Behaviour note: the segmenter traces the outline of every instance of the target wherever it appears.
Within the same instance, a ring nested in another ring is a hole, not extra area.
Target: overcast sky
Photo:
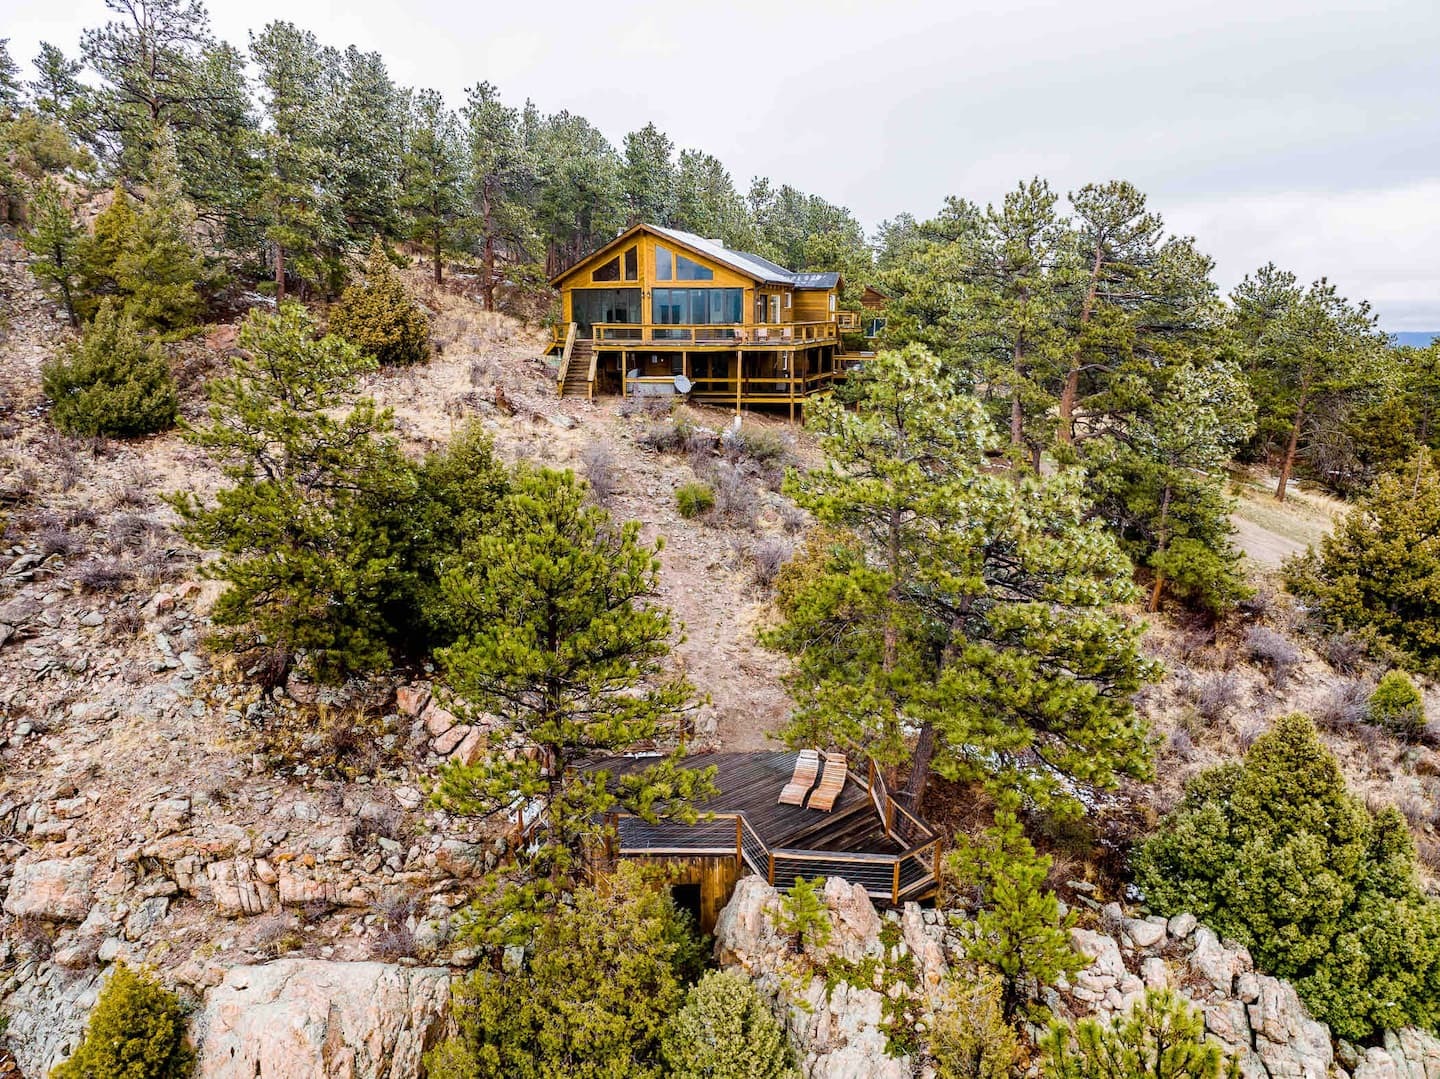
[[[1175,231],[1194,234],[1217,262],[1222,289],[1269,259],[1308,279],[1327,274],[1351,297],[1370,299],[1387,330],[1440,330],[1440,0],[1154,0],[1144,3],[937,0],[862,4],[853,0],[792,0],[517,2],[211,0],[214,29],[237,46],[269,19],[288,18],[314,30],[323,42],[380,51],[401,84],[436,87],[458,105],[465,86],[488,79],[511,101],[584,114],[618,144],[625,132],[653,120],[682,147],[697,146],[721,157],[742,189],[759,173],[849,206],[869,228],[902,210],[927,217],[951,192],[983,202],[998,199],[1021,178],[1042,174],[1061,192],[1091,180],[1125,177],[1139,186]],[[75,52],[81,28],[108,17],[100,0],[0,0],[0,34],[25,66],[42,38]]]

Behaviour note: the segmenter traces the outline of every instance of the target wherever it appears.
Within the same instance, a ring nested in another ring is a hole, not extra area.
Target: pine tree
[[[466,179],[461,129],[457,118],[445,105],[440,93],[424,89],[413,100],[403,161],[405,181],[400,197],[408,236],[413,241],[428,244],[432,258],[435,283],[441,283],[445,253],[450,249],[462,215]]]
[[[1073,1033],[1064,1025],[1055,1024],[1042,1044],[1045,1054],[1042,1071],[1045,1079],[1221,1079],[1238,1079],[1241,1064],[1237,1057],[1224,1055],[1216,1043],[1206,1038],[1203,1014],[1170,989],[1150,990],[1126,1014],[1113,1016],[1107,1025],[1092,1019],[1082,1021]]]
[[[33,62],[36,70],[36,78],[28,84],[33,106],[39,114],[62,126],[71,127],[79,120],[80,105],[87,91],[79,77],[83,70],[83,64],[67,57],[61,49],[47,42],[41,42],[39,53]]]
[[[75,303],[75,291],[84,234],[57,183],[47,177],[34,187],[30,193],[28,214],[29,224],[22,236],[23,243],[31,256],[30,269],[35,276],[55,289],[58,293],[72,327],[80,325]]]
[[[9,39],[0,38],[0,122],[10,119],[20,108],[20,93],[19,68],[10,55],[8,48]]]
[[[521,470],[497,511],[492,529],[471,539],[443,581],[445,619],[457,632],[456,642],[438,653],[448,686],[467,708],[499,718],[539,754],[486,757],[471,765],[451,764],[442,775],[438,799],[455,813],[480,816],[530,802],[543,813],[535,844],[520,861],[514,902],[520,909],[544,907],[550,887],[565,884],[578,869],[583,846],[603,815],[619,808],[653,821],[664,815],[691,822],[697,815],[692,803],[713,793],[712,769],[683,770],[673,756],[615,785],[604,772],[579,772],[573,765],[586,754],[610,752],[678,736],[695,691],[682,677],[665,677],[659,665],[669,651],[673,625],[668,611],[644,602],[656,589],[659,547],[641,543],[635,521],[618,525],[585,498],[585,488],[570,472]]]
[[[183,1079],[194,1072],[195,1054],[186,1042],[184,1013],[176,996],[164,988],[151,973],[133,970],[120,960],[106,980],[74,1054],[49,1072],[52,1079]]]
[[[252,214],[261,224],[272,255],[274,288],[278,299],[284,300],[290,277],[297,278],[303,288],[318,287],[327,291],[341,277],[337,253],[346,228],[331,182],[339,166],[327,137],[329,96],[326,59],[314,35],[286,22],[276,21],[251,36],[250,57],[258,68],[267,128],[259,138],[260,155],[264,165],[263,181],[257,186]]]
[[[528,959],[522,968],[502,971],[483,966],[454,987],[452,1009],[457,1033],[425,1057],[425,1073],[433,1079],[549,1079],[563,1075],[575,1079],[657,1079],[666,1074],[659,1059],[660,1040],[668,1021],[681,1007],[687,982],[695,976],[704,958],[688,919],[675,908],[665,889],[653,887],[634,865],[624,865],[604,889],[581,887],[526,939]]]
[[[238,53],[214,41],[206,8],[199,0],[111,0],[109,6],[119,18],[82,34],[81,53],[84,63],[99,76],[101,87],[88,98],[94,126],[88,131],[96,151],[115,174],[135,180],[147,179],[159,133],[166,129],[175,137],[180,176],[190,185],[186,193],[203,200],[216,189],[209,181],[219,171],[233,172],[244,152],[242,135],[249,124],[249,103]]]
[[[676,174],[674,160],[674,146],[670,139],[651,122],[641,129],[627,134],[624,141],[624,163],[622,179],[630,224],[643,222],[662,225],[671,225],[676,209]]]
[[[330,101],[327,111],[325,141],[337,170],[330,180],[334,199],[343,214],[345,242],[360,246],[374,236],[391,237],[399,232],[399,190],[404,132],[407,119],[406,103],[390,77],[381,56],[352,46],[329,60]]]
[[[780,930],[791,938],[794,949],[798,952],[823,948],[830,940],[833,928],[823,896],[825,879],[821,877],[810,878],[796,877],[790,889],[782,895],[779,922]]]
[[[671,1079],[794,1079],[797,1075],[784,1029],[768,1008],[751,982],[739,975],[711,970],[689,990],[683,1007],[668,1021],[661,1042],[661,1053]]]
[[[717,158],[697,150],[683,150],[679,156],[675,179],[675,206],[671,223],[676,227],[707,237],[719,238],[728,248],[748,251],[754,244],[754,236],[743,199],[736,191],[728,172]]]
[[[1384,358],[1384,337],[1375,329],[1375,318],[1367,304],[1352,305],[1324,278],[1301,290],[1293,275],[1278,271],[1272,263],[1241,282],[1232,295],[1236,334],[1246,355],[1246,363],[1259,416],[1258,437],[1280,457],[1276,499],[1283,502],[1292,472],[1309,447],[1301,441],[1316,416],[1345,414],[1344,401],[1372,379],[1375,367]]]
[[[1440,556],[1433,539],[1440,526],[1440,473],[1429,450],[1421,450],[1408,464],[1378,480],[1372,492],[1357,502],[1315,549],[1285,563],[1283,570],[1287,587],[1313,604],[1317,614],[1326,624],[1371,638],[1417,668],[1440,671]]]
[[[522,134],[520,113],[502,103],[496,88],[487,81],[470,88],[462,114],[468,150],[468,172],[470,216],[479,235],[482,267],[481,287],[486,310],[495,310],[495,293],[501,281],[498,258],[506,248],[519,248],[529,233],[529,217],[522,199],[514,197],[530,184],[535,162]]]
[[[1003,795],[994,813],[994,821],[978,841],[961,834],[947,860],[956,882],[970,889],[978,908],[972,939],[965,945],[968,958],[993,968],[1002,978],[1006,1014],[1013,1014],[1022,1003],[1030,986],[1051,984],[1061,975],[1073,974],[1085,965],[1070,944],[1068,930],[1074,923],[1073,914],[1062,919],[1055,894],[1043,888],[1053,860],[1038,853],[1025,835],[1017,814],[1019,800],[1012,794]]]
[[[42,385],[52,404],[52,419],[59,430],[82,437],[132,437],[163,431],[176,423],[177,393],[169,365],[157,343],[146,337],[128,310],[118,309],[109,299],[105,299],[79,342],[42,368]]]
[[[1149,610],[1157,610],[1167,583],[1185,599],[1218,615],[1246,592],[1239,553],[1230,546],[1232,501],[1223,490],[1224,466],[1253,430],[1254,407],[1239,369],[1223,360],[1202,365],[1190,361],[1176,370],[1155,403],[1135,416],[1124,432],[1102,438],[1091,448],[1092,487],[1099,495],[1099,508],[1135,561],[1149,566],[1154,574]]]
[[[1134,858],[1136,881],[1153,910],[1163,914],[1190,911],[1218,933],[1248,945],[1260,970],[1291,981],[1312,1013],[1342,1037],[1360,1040],[1382,1029],[1440,1022],[1440,903],[1423,895],[1416,880],[1415,851],[1402,817],[1391,807],[1373,815],[1347,789],[1338,763],[1305,716],[1285,716],[1251,746],[1242,764],[1228,764],[1201,774],[1187,786],[1185,798]]]
[[[1075,441],[1075,417],[1081,394],[1081,376],[1087,367],[1106,364],[1105,351],[1115,340],[1110,333],[1120,328],[1111,308],[1105,302],[1107,296],[1136,295],[1142,275],[1154,265],[1163,232],[1162,219],[1147,210],[1145,196],[1126,181],[1114,181],[1104,184],[1088,184],[1069,196],[1075,211],[1074,246],[1085,269],[1076,321],[1076,335],[1071,360],[1065,373],[1058,406],[1058,439],[1065,444]]]
[[[191,328],[203,314],[204,303],[199,291],[207,276],[202,258],[190,239],[195,223],[193,208],[182,193],[178,166],[172,141],[163,133],[158,138],[149,172],[151,180],[143,207],[134,217],[133,231],[122,239],[120,249],[110,268],[117,289],[126,306],[142,324],[164,331],[176,331]]]
[[[80,316],[88,320],[103,297],[121,298],[117,266],[132,243],[136,229],[135,203],[122,184],[117,182],[113,187],[110,202],[96,216],[89,236],[82,245],[80,252],[80,291],[76,298]]]
[[[911,758],[906,729],[922,729],[911,772],[911,795],[918,796],[932,767],[948,778],[984,778],[1001,786],[1017,786],[1061,812],[1078,808],[1058,777],[1105,786],[1149,769],[1145,730],[1129,699],[1149,675],[1136,634],[1113,610],[1130,597],[1128,562],[1097,523],[1087,523],[1077,475],[998,474],[988,462],[994,433],[978,401],[946,389],[938,361],[919,347],[877,355],[856,384],[854,411],[833,400],[817,402],[810,413],[829,463],[823,469],[787,478],[786,491],[840,538],[782,572],[779,602],[784,622],[766,638],[792,655],[798,707],[788,734],[795,743],[845,745],[892,766]]]
[[[601,133],[585,119],[562,111],[536,124],[526,145],[537,165],[536,188],[533,209],[536,226],[546,246],[546,273],[553,274],[614,236],[626,219],[620,176],[621,163],[617,153]]]
[[[957,332],[973,378],[1006,387],[1007,414],[1003,419],[1013,451],[1038,467],[1040,452],[1054,440],[1055,374],[1062,368],[1068,339],[1062,322],[1067,282],[1065,262],[1065,224],[1056,213],[1057,198],[1044,181],[1036,179],[1007,195],[1000,210],[988,206],[983,216],[983,230],[972,254],[963,243],[955,246],[962,261],[962,304]]]
[[[301,653],[318,676],[329,679],[387,664],[395,629],[390,617],[396,597],[405,592],[407,554],[396,518],[416,492],[416,476],[396,444],[390,414],[363,398],[337,416],[356,374],[374,363],[333,335],[317,339],[313,322],[304,309],[291,303],[273,314],[254,311],[242,326],[232,374],[209,382],[209,422],[187,431],[186,439],[210,452],[231,482],[210,505],[187,493],[171,499],[183,521],[182,535],[219,555],[205,572],[228,585],[215,605],[214,623],[232,630],[227,643],[243,648],[258,634],[290,654]]]

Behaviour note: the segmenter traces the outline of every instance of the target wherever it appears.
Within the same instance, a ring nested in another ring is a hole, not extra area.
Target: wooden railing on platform
[[[779,349],[836,342],[839,338],[836,321],[809,322],[724,324],[658,324],[646,323],[596,324],[593,328],[593,341],[597,347],[650,347],[673,348],[677,346],[767,348]]]
[[[770,847],[760,838],[743,813],[725,812],[706,813],[693,826],[672,821],[648,822],[633,814],[617,813],[608,817],[615,840],[613,853],[621,857],[732,856],[778,888],[790,888],[798,877],[834,876],[863,885],[870,897],[898,905],[905,899],[921,894],[937,882],[942,839],[890,796],[879,771],[871,761],[864,780],[852,771],[850,781],[864,783],[873,806],[884,823],[885,833],[903,848],[899,854],[849,852]]]
[[[557,391],[563,393],[565,381],[578,333],[578,324],[572,322],[568,324],[568,329],[563,343],[560,362],[557,375]],[[556,326],[556,342],[560,341],[558,335],[559,331]]]
[[[850,332],[859,333],[862,325],[861,316],[858,312],[840,311],[836,314],[837,329],[842,332]]]

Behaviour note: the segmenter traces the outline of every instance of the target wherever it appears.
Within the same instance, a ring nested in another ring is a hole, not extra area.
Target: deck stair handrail
[[[898,906],[904,900],[924,893],[938,878],[942,838],[890,796],[872,760],[863,781],[856,772],[850,778],[867,786],[867,794],[886,824],[886,833],[902,847],[898,854],[890,854],[770,847],[756,832],[743,812],[704,812],[694,825],[667,820],[652,824],[633,814],[618,812],[608,815],[610,830],[616,840],[612,853],[621,856],[731,856],[779,888],[789,887],[797,877],[836,875],[864,886],[870,896]]]
[[[578,323],[570,322],[564,341],[562,353],[557,375],[557,389],[563,392],[564,385],[570,362],[578,334]]]

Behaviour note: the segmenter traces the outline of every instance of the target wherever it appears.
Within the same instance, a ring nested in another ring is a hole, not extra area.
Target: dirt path
[[[1233,539],[1235,546],[1260,567],[1266,570],[1278,569],[1284,559],[1304,552],[1306,544],[1269,530],[1235,513],[1230,519],[1236,530]]]

